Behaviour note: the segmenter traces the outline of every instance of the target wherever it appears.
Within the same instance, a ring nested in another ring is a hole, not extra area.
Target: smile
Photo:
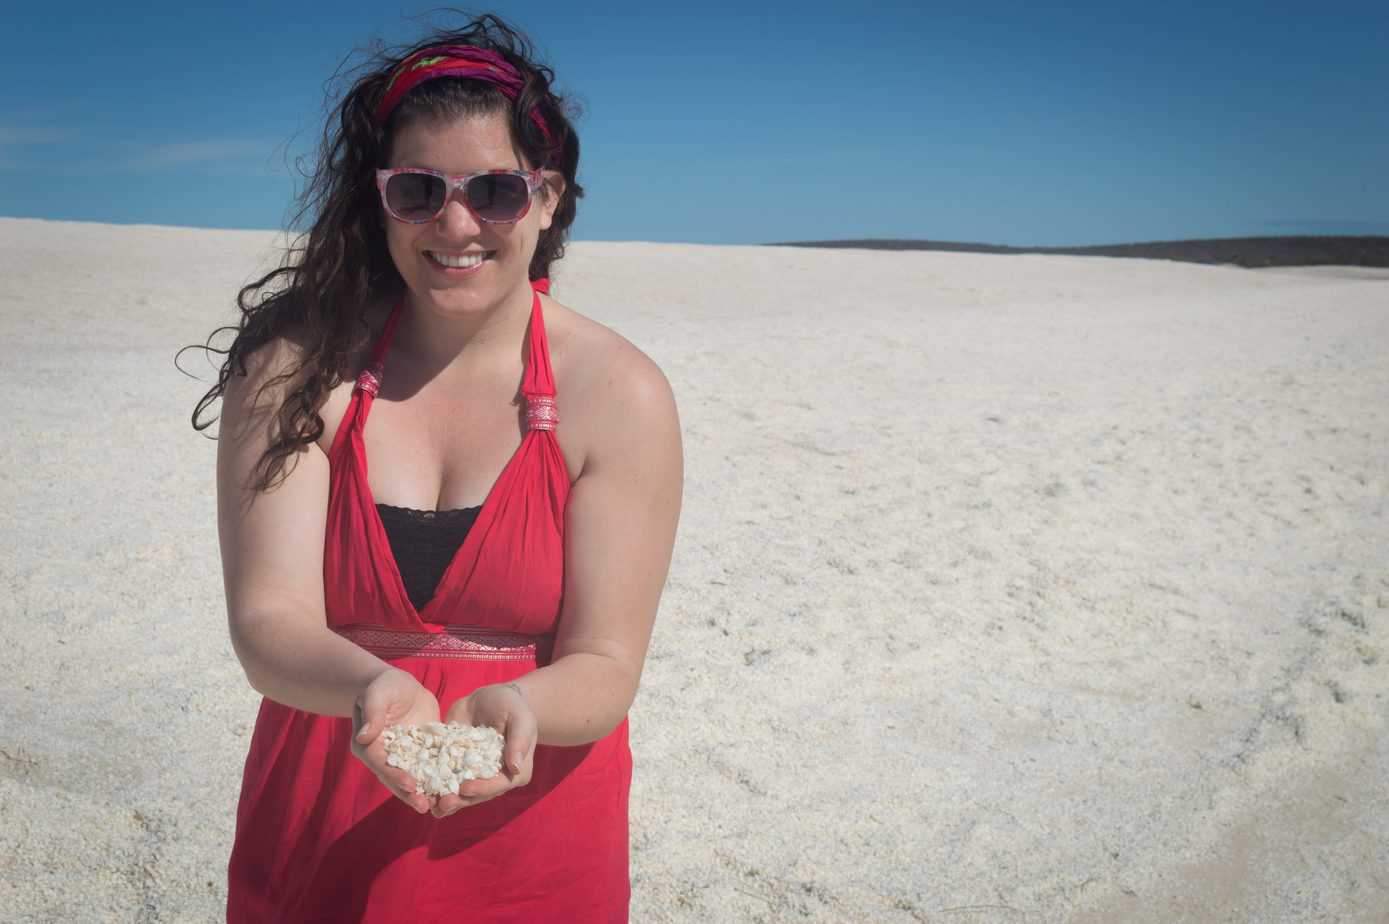
[[[495,251],[478,252],[467,254],[453,254],[430,251],[424,251],[425,255],[436,267],[453,270],[470,270],[475,269],[487,261],[495,257]]]

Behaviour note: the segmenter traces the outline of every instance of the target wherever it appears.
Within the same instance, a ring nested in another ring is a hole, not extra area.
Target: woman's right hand
[[[405,770],[387,765],[385,746],[380,734],[392,725],[421,725],[439,721],[440,709],[437,699],[410,674],[397,668],[390,668],[377,676],[358,694],[354,705],[352,751],[394,795],[420,813],[430,812],[436,798],[416,792],[415,779]]]

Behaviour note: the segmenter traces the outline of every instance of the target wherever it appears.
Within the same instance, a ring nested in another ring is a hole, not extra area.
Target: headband
[[[384,126],[390,114],[409,91],[423,82],[439,77],[452,76],[481,80],[497,87],[514,104],[525,81],[505,58],[494,52],[466,45],[445,45],[425,48],[404,59],[393,71],[374,114],[377,122]],[[553,135],[536,106],[528,113],[541,132],[551,150],[555,148]]]

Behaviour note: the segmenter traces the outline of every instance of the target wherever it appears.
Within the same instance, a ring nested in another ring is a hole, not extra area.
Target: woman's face
[[[462,201],[463,191],[453,190],[443,212],[434,220],[414,225],[394,219],[381,206],[388,249],[417,306],[442,315],[467,315],[492,309],[523,286],[528,288],[528,270],[541,231],[550,227],[563,182],[559,174],[548,170],[544,179],[554,188],[537,191],[525,216],[512,224],[484,223],[475,218]],[[511,140],[509,126],[503,115],[494,113],[447,120],[418,120],[404,125],[394,138],[388,167],[423,167],[451,174],[467,174],[493,169],[531,169]],[[479,267],[461,272],[444,268],[431,258],[433,253],[460,255],[483,254],[485,258]]]

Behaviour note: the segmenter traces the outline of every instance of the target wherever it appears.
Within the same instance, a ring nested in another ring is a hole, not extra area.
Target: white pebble
[[[418,792],[430,795],[458,794],[460,782],[473,779],[491,779],[500,772],[503,738],[495,729],[487,726],[476,727],[453,723],[430,722],[422,726],[393,726],[382,732],[382,739],[386,746],[388,766],[403,768],[416,780]]]

